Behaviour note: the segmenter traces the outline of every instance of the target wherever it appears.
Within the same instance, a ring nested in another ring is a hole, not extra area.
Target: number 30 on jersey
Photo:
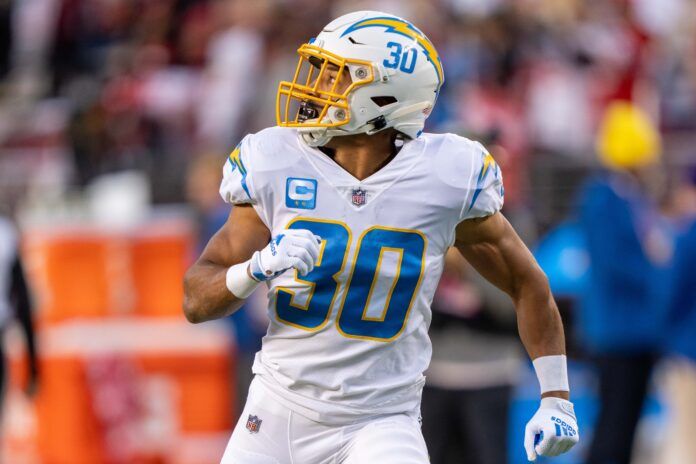
[[[336,318],[336,328],[343,336],[380,341],[391,341],[398,337],[404,328],[424,273],[426,238],[420,231],[374,226],[363,232],[358,241],[350,272]],[[328,323],[332,309],[341,289],[339,278],[347,263],[352,234],[349,228],[341,222],[301,218],[292,222],[288,228],[309,230],[322,238],[322,248],[314,270],[302,278],[295,271],[295,280],[309,287],[309,293],[303,305],[295,302],[295,291],[286,287],[277,287],[275,309],[279,321],[301,329],[315,331],[320,329]],[[368,315],[368,308],[379,279],[384,254],[391,251],[397,257],[395,263],[396,272],[386,293],[384,304],[378,316]]]

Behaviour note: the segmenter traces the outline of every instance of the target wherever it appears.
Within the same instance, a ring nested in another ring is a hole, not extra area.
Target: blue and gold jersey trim
[[[235,148],[229,156],[228,160],[231,165],[233,170],[238,169],[241,175],[241,184],[243,189],[249,198],[252,199],[247,184],[246,180],[247,174],[247,170],[241,158],[241,151],[240,144]]]
[[[484,182],[488,173],[492,171],[497,179],[499,175],[499,169],[494,159],[490,153],[482,152],[482,166],[477,179],[477,186],[472,197],[470,204],[467,210],[467,212],[471,211],[484,187]],[[502,190],[501,195],[502,197]]]

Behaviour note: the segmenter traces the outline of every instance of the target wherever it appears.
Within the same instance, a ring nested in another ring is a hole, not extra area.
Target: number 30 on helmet
[[[436,49],[427,37],[410,22],[393,15],[371,11],[360,11],[341,16],[326,26],[319,35],[298,49],[299,61],[292,81],[284,81],[279,84],[276,103],[276,116],[278,126],[297,128],[310,146],[323,146],[334,136],[365,133],[370,134],[392,127],[408,137],[415,138],[419,136],[434,105],[444,80],[442,64]],[[329,85],[319,86],[320,82],[326,82],[328,72],[333,76]]]

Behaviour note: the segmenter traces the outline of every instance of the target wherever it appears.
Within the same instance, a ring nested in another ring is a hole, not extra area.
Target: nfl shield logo
[[[246,425],[247,430],[251,433],[256,433],[259,431],[262,421],[257,416],[253,415],[249,415]]]
[[[357,188],[352,190],[352,203],[356,206],[361,206],[365,204],[366,202],[366,191],[360,188]]]

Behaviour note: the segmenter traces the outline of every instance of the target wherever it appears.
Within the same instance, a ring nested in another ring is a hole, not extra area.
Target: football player
[[[503,193],[501,170],[481,144],[455,135],[423,133],[424,122],[432,110],[444,80],[442,64],[435,47],[419,29],[402,18],[380,12],[362,11],[345,15],[329,23],[317,37],[298,48],[299,62],[293,79],[279,84],[276,108],[278,126],[245,137],[225,162],[220,193],[226,202],[235,205],[227,221],[186,274],[184,311],[189,321],[196,323],[230,315],[262,283],[268,287],[270,325],[253,367],[254,377],[244,410],[222,458],[223,463],[280,464],[346,463],[421,464],[429,462],[419,423],[420,397],[432,349],[427,332],[431,317],[430,304],[440,276],[446,251],[454,246],[481,274],[510,295],[516,306],[520,336],[534,364],[541,387],[540,407],[527,426],[524,446],[529,459],[562,454],[578,442],[578,429],[569,395],[562,322],[542,271],[501,212]]]

